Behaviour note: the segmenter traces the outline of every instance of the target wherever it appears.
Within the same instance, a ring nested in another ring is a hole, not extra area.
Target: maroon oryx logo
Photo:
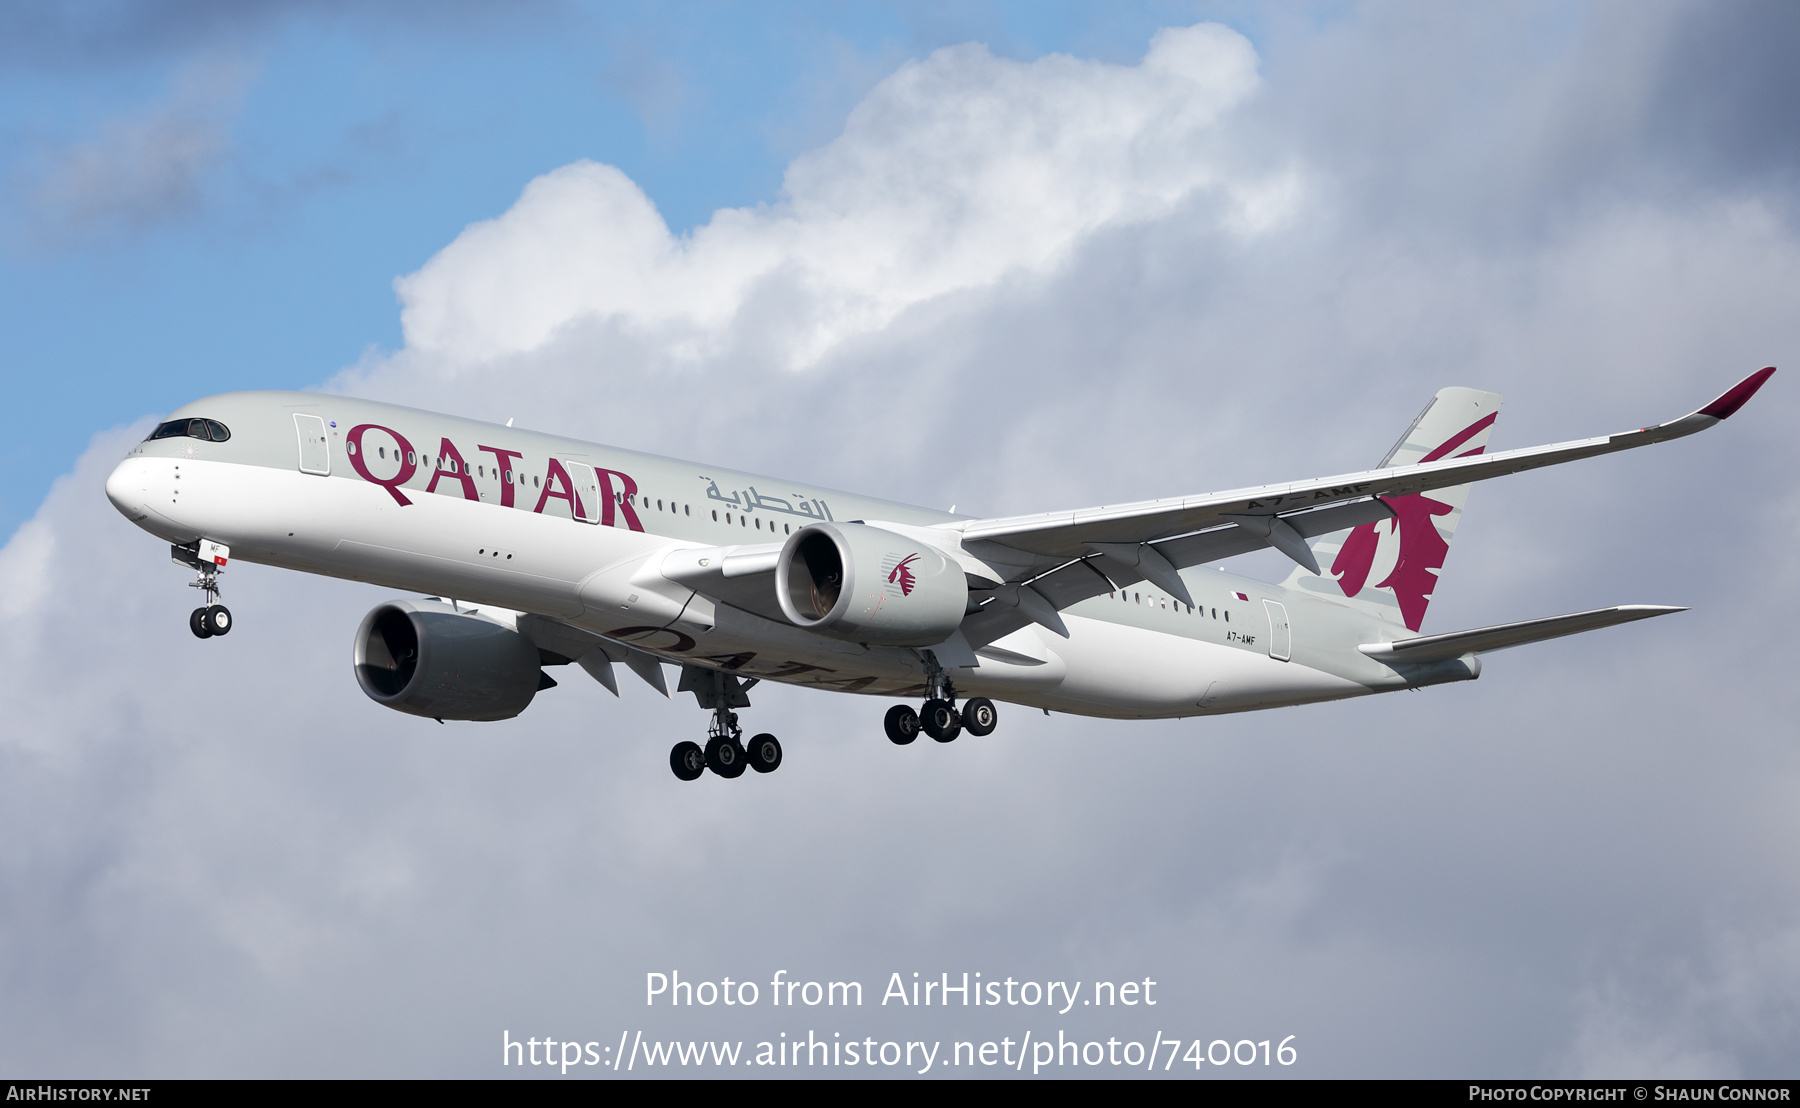
[[[904,558],[897,563],[887,577],[888,584],[898,584],[903,596],[909,596],[916,584],[916,577],[908,566],[920,556],[915,553]]]
[[[1383,533],[1377,528],[1385,522],[1389,536],[1398,531],[1398,551],[1392,572],[1374,587],[1393,589],[1406,627],[1418,631],[1449,548],[1433,518],[1450,514],[1454,507],[1419,493],[1382,499],[1394,512],[1392,519],[1360,525],[1350,533],[1330,568],[1345,596],[1354,597],[1363,590],[1372,571]],[[1494,423],[1497,413],[1489,413],[1422,457],[1420,463],[1434,462],[1448,455]],[[1454,456],[1465,457],[1482,453],[1485,447],[1479,446]]]

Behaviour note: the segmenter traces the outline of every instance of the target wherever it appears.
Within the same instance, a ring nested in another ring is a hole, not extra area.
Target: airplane
[[[744,740],[737,713],[761,680],[907,701],[888,708],[883,729],[894,744],[992,734],[999,702],[1096,718],[1188,718],[1340,699],[1478,678],[1482,653],[1686,610],[1674,606],[1626,605],[1447,633],[1421,634],[1422,623],[1473,482],[1686,436],[1728,419],[1776,372],[1759,370],[1689,416],[1620,434],[1487,454],[1501,396],[1470,388],[1443,388],[1372,470],[1215,493],[1009,517],[977,518],[353,397],[268,391],[221,394],[185,406],[157,425],[108,476],[107,497],[131,522],[166,542],[206,598],[188,622],[198,638],[224,637],[234,626],[218,580],[231,559],[368,582],[421,595],[377,604],[355,631],[353,671],[364,694],[384,707],[444,722],[512,719],[556,681],[547,670],[573,663],[617,696],[620,663],[668,697],[663,664],[679,666],[678,687],[712,715],[705,743],[677,742],[669,763],[680,780],[776,770],[784,752],[772,733]],[[1268,547],[1296,563],[1280,585],[1198,567]]]

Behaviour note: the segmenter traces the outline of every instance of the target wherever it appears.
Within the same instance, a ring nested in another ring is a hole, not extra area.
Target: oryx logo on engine
[[[883,568],[886,573],[889,595],[909,596],[916,584],[916,578],[909,566],[920,557],[916,552],[905,556],[891,555],[884,561]]]

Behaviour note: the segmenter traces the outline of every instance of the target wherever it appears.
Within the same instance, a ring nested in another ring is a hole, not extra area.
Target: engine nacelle
[[[387,601],[369,612],[358,629],[355,642],[355,673],[362,690],[378,703],[401,712],[443,720],[493,721],[515,717],[527,707],[545,680],[536,646],[515,630],[485,615],[458,611],[446,604],[429,601]]]
[[[967,610],[968,590],[964,572],[958,564],[922,542],[876,526],[852,523],[822,523],[804,526],[786,541],[776,567],[777,602],[788,619],[798,626],[854,642],[906,646],[928,646],[943,642],[959,627]]]

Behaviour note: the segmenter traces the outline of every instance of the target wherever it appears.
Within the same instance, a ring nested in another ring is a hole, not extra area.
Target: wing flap
[[[1378,643],[1364,644],[1358,647],[1363,654],[1384,662],[1413,663],[1443,660],[1537,642],[1634,621],[1689,610],[1683,606],[1625,605],[1456,632]]]

